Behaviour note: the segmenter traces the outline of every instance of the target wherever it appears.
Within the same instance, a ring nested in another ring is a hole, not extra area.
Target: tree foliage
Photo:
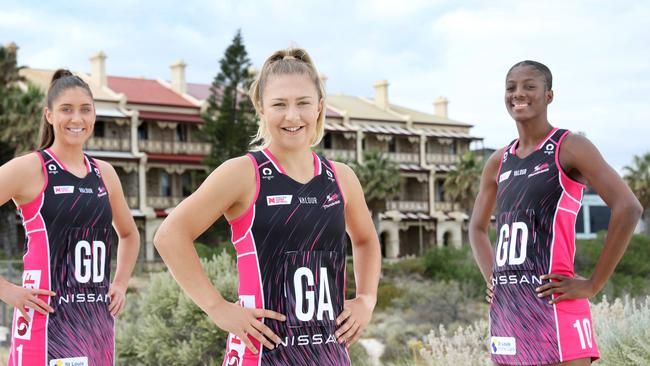
[[[388,157],[377,151],[364,152],[362,164],[355,161],[350,163],[350,167],[354,170],[363,188],[365,199],[373,215],[373,220],[375,224],[375,228],[378,229],[379,219],[379,214],[386,209],[386,201],[392,198],[399,192],[401,184],[401,179],[399,169],[395,163],[391,161]]]
[[[624,167],[624,179],[640,202],[644,210],[643,218],[645,223],[644,228],[646,234],[650,235],[650,214],[647,212],[650,207],[650,153],[647,153],[642,156],[634,156],[632,165]]]
[[[459,163],[448,174],[444,183],[445,191],[447,195],[451,200],[453,209],[456,209],[456,205],[462,210],[466,212],[471,212],[474,200],[478,192],[479,184],[483,165],[481,160],[477,158],[476,154],[468,150],[460,159]]]

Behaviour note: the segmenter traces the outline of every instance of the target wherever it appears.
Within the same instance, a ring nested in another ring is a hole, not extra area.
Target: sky
[[[12,41],[19,45],[18,64],[36,68],[67,67],[75,71],[90,72],[89,56],[101,50],[107,54],[107,74],[112,75],[170,79],[169,65],[180,58],[187,63],[186,75],[189,82],[210,83],[218,71],[220,58],[239,28],[251,60],[258,69],[272,51],[293,45],[305,48],[312,56],[320,72],[327,75],[327,92],[372,97],[376,80],[389,80],[389,102],[433,113],[433,101],[441,95],[449,100],[449,118],[473,124],[472,134],[484,138],[484,147],[500,148],[517,136],[515,124],[506,111],[503,99],[506,71],[517,61],[532,59],[546,64],[552,70],[555,99],[549,107],[549,121],[556,126],[582,132],[597,146],[607,161],[620,172],[625,165],[631,165],[633,156],[650,153],[650,2],[641,0],[621,2],[590,0],[555,1],[385,0],[314,1],[274,0],[238,0],[137,1],[115,0],[110,2],[88,1],[44,2],[27,0],[0,3],[0,43],[5,44]]]

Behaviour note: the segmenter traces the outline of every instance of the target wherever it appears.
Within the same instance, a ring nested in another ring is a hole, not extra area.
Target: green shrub
[[[426,252],[423,259],[424,261],[425,274],[435,281],[455,281],[466,286],[468,285],[472,288],[475,299],[482,298],[484,293],[485,282],[479,269],[473,257],[471,250],[469,246],[463,246],[461,249],[445,247],[436,247],[432,248]]]
[[[227,334],[216,326],[183,292],[168,272],[152,274],[148,286],[138,295],[131,295],[124,313],[118,318],[116,326],[118,359],[120,365],[218,365],[222,362],[227,340]],[[235,301],[238,281],[236,264],[229,254],[223,252],[209,260],[202,259],[202,263],[209,277],[224,297],[230,301]]]

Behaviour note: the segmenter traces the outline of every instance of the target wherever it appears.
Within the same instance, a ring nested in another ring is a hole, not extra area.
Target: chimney
[[[433,102],[434,106],[434,114],[439,117],[448,118],[448,103],[449,103],[447,99],[441,96],[440,96]]]
[[[187,65],[183,60],[179,60],[174,63],[170,65],[171,71],[171,86],[173,90],[179,93],[183,94],[187,92],[187,85],[185,79],[185,68]]]
[[[91,67],[91,78],[98,86],[103,87],[107,85],[107,77],[105,68],[105,64],[106,54],[102,51],[95,54],[90,57]]]
[[[389,105],[388,98],[388,84],[387,80],[378,80],[374,85],[375,90],[375,94],[374,101],[377,106],[382,109],[387,110]]]
[[[5,47],[9,52],[16,53],[18,48],[16,44],[17,43],[11,42],[7,44],[6,43]]]

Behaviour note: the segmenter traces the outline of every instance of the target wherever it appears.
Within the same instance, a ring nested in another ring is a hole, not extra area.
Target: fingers
[[[276,345],[281,343],[281,338],[274,333],[269,327],[265,325],[261,322],[257,320],[255,320],[255,322],[251,324],[253,328],[263,333],[264,337],[274,342],[275,344]],[[275,347],[270,347],[266,347],[269,348],[273,349]]]
[[[263,309],[251,309],[253,314],[256,318],[267,318],[274,319],[280,321],[284,321],[286,320],[286,316],[284,315],[271,310]]]
[[[108,308],[112,316],[115,317],[120,314],[124,307],[125,303],[125,298],[122,296],[114,296],[116,297],[111,297],[111,301]]]
[[[535,289],[538,293],[538,297],[544,297],[549,296],[557,292],[563,292],[558,290],[563,286],[563,282],[552,282],[547,284],[546,284]]]
[[[28,314],[24,306],[18,306],[17,308],[21,313],[23,318],[28,322],[32,321]]]
[[[32,295],[37,295],[52,296],[56,296],[56,294],[55,292],[43,289],[35,289],[31,291]]]
[[[265,335],[257,329],[251,324],[247,329],[248,336],[250,336],[256,339],[265,347],[269,349],[273,349],[275,348],[275,344],[270,341]]]
[[[335,335],[340,343],[344,343],[347,340],[353,338],[360,326],[360,324],[355,320],[351,318],[347,318],[349,319],[336,331]]]
[[[257,348],[254,346],[246,331],[241,331],[235,334],[246,346],[253,354],[257,354],[258,352]]]
[[[555,304],[561,301],[567,300],[571,298],[569,294],[563,294],[559,296],[553,299],[552,299],[547,303],[551,304]]]
[[[54,311],[55,310],[42,300],[36,297],[34,297],[25,302],[25,305],[44,315],[46,315]]]
[[[353,337],[348,341],[348,345],[352,345],[352,344],[356,343],[362,334],[363,329],[360,326],[359,328]]]
[[[566,280],[571,278],[563,275],[556,274],[550,273],[552,274],[547,274],[540,276],[540,279],[545,280],[556,280],[561,281]]]
[[[337,326],[341,325],[347,319],[351,316],[352,312],[349,308],[345,308],[337,318],[336,321]]]

